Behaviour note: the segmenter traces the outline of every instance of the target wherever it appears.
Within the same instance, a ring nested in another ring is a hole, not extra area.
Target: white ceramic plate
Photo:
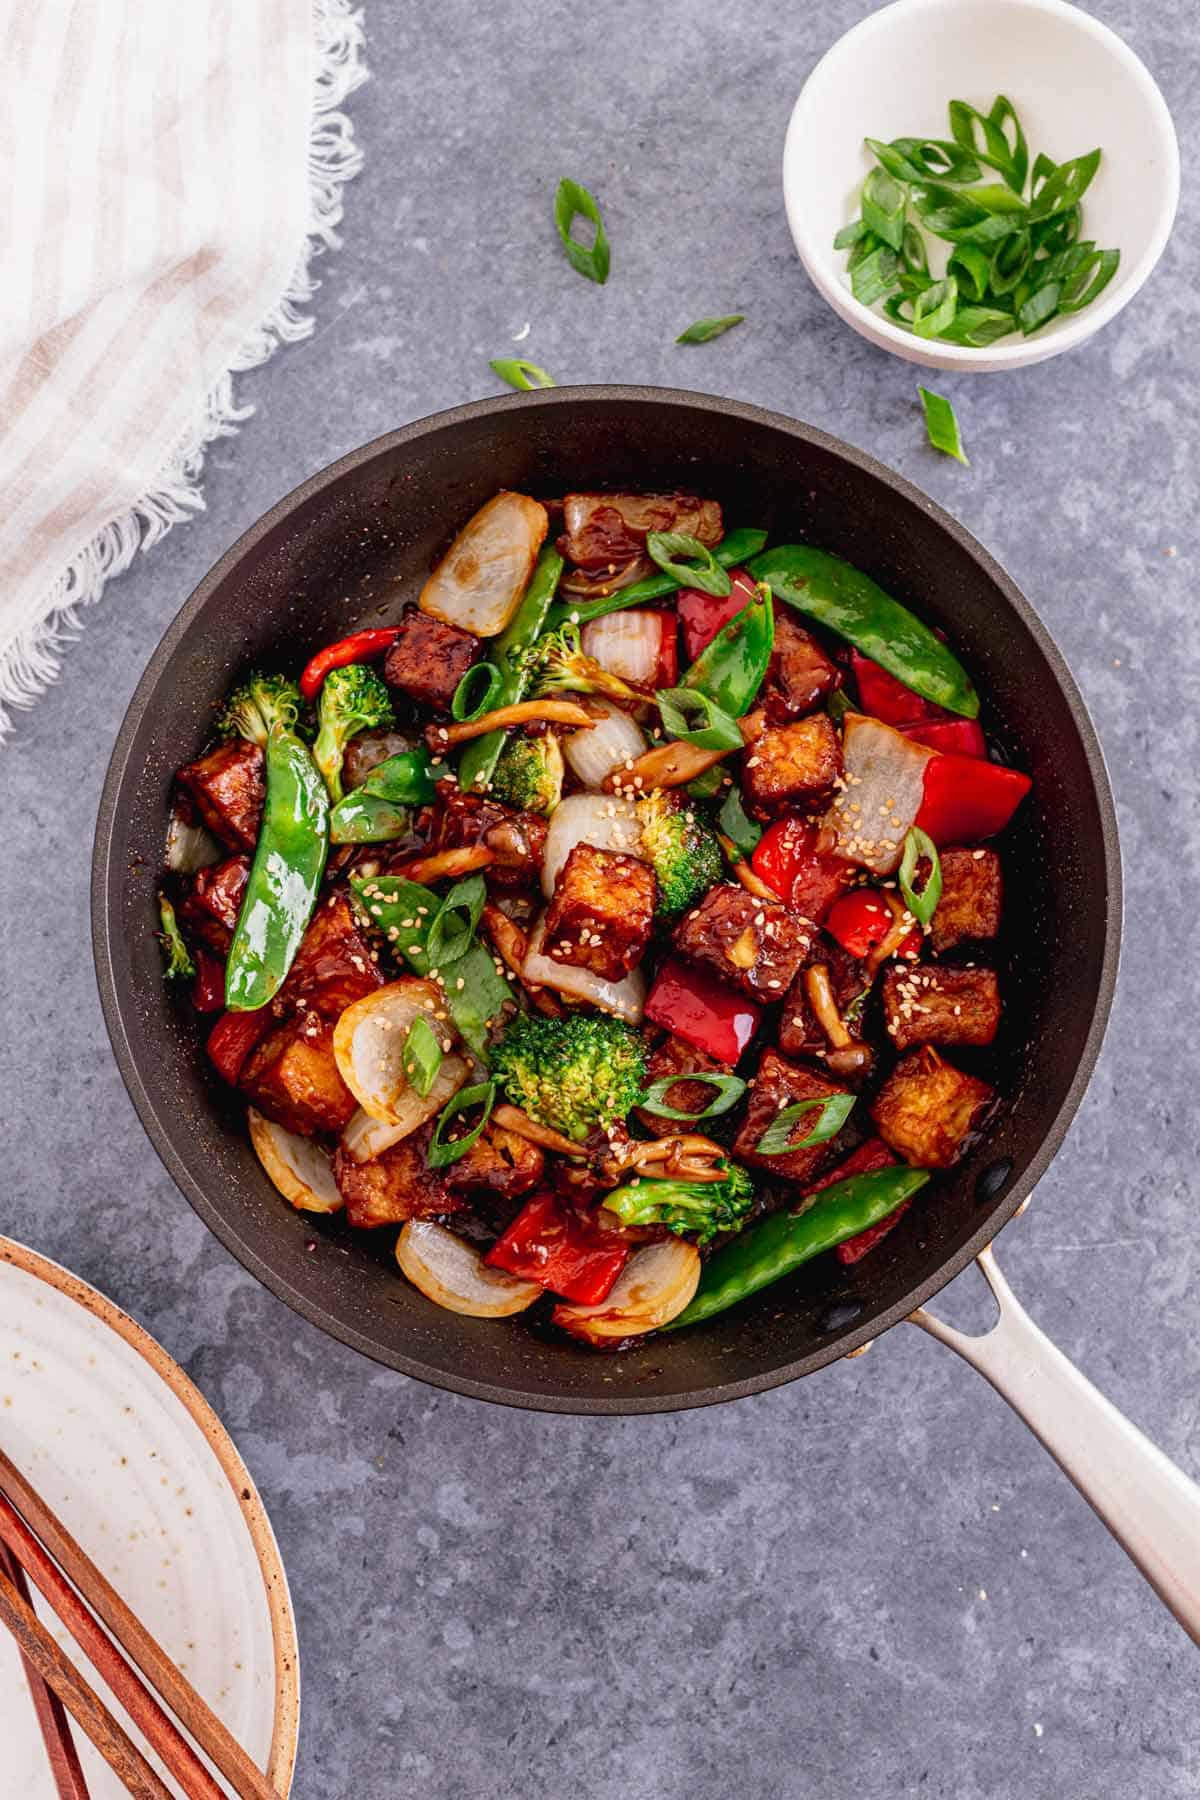
[[[283,1566],[263,1505],[229,1436],[203,1397],[162,1348],[111,1301],[57,1265],[0,1236],[0,1445],[26,1475],[283,1795],[290,1789],[298,1733],[299,1683],[295,1626]],[[54,1800],[55,1791],[20,1661],[6,1631],[0,1632],[0,1800]],[[124,1800],[125,1790],[79,1731],[75,1732],[93,1800]],[[144,1741],[39,1598],[36,1608],[145,1752]]]

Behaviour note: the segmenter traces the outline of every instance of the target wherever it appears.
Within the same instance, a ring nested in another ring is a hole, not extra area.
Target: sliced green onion
[[[1054,161],[1043,153],[1039,153],[1034,162],[1030,178],[1030,192],[1031,202],[1036,200],[1047,179],[1055,173],[1058,166]]]
[[[1016,329],[1013,314],[999,309],[982,306],[960,308],[951,324],[942,331],[940,341],[961,344],[971,347],[986,347]]]
[[[904,138],[893,139],[890,147],[915,173],[908,179],[926,180],[931,178],[949,183],[965,183],[977,181],[982,173],[978,159],[962,145],[952,140]]]
[[[989,122],[1007,138],[1006,126],[1011,125],[1013,134],[1009,152],[1009,164],[1003,172],[1005,179],[1017,194],[1021,194],[1024,188],[1028,165],[1028,148],[1024,133],[1014,107],[1006,96],[998,95],[989,113]]]
[[[745,811],[740,789],[735,785],[730,790],[718,814],[718,824],[721,830],[744,856],[751,855],[763,835],[763,827],[748,817]]]
[[[470,665],[457,685],[451,701],[451,715],[457,722],[467,722],[475,720],[493,708],[502,691],[504,684],[501,672],[495,664],[488,661],[481,661]]]
[[[924,179],[924,172],[916,162],[905,155],[898,142],[888,143],[868,137],[863,141],[884,170],[897,182],[909,183]],[[835,240],[835,248],[843,247]]]
[[[422,1099],[429,1094],[442,1063],[443,1053],[436,1035],[426,1019],[418,1016],[411,1025],[401,1053],[402,1065],[409,1084]]]
[[[724,1114],[733,1107],[747,1090],[748,1082],[734,1075],[698,1071],[681,1073],[667,1077],[652,1084],[637,1103],[642,1110],[654,1116],[676,1121],[695,1123]],[[700,1111],[691,1113],[672,1108],[666,1104],[666,1095],[671,1088],[681,1081],[696,1081],[717,1089],[716,1097]]]
[[[905,189],[883,168],[876,168],[868,174],[862,190],[861,204],[863,222],[882,242],[898,253],[902,248],[904,233],[904,218],[907,198]]]
[[[1044,181],[1031,204],[1031,216],[1036,219],[1046,218],[1077,205],[1093,179],[1100,165],[1102,153],[1098,148],[1086,155],[1061,164]]]
[[[1077,312],[1090,304],[1109,283],[1117,271],[1120,260],[1120,251],[1116,249],[1092,252],[1064,283],[1058,309],[1065,314]]]
[[[1028,336],[1048,322],[1057,313],[1062,285],[1056,281],[1050,281],[1034,291],[1017,308],[1016,319],[1023,333]]]
[[[861,217],[839,229],[833,241],[833,249],[847,249],[857,243],[867,232],[867,227]]]
[[[646,540],[647,552],[660,570],[684,588],[695,588],[711,596],[722,597],[731,593],[732,583],[729,574],[716,560],[711,549],[689,534],[669,532],[650,532]]]
[[[925,928],[929,925],[941,897],[943,882],[939,853],[931,838],[922,830],[913,826],[906,833],[898,876],[899,887],[906,906],[915,919]],[[929,861],[931,869],[919,891],[914,885],[918,864],[923,857]]]
[[[526,391],[556,387],[556,381],[541,367],[521,358],[492,359],[488,365],[496,375],[515,389]]]
[[[880,244],[861,260],[851,267],[851,284],[853,295],[861,304],[870,306],[890,293],[896,285],[899,262],[897,255],[888,245]]]
[[[684,330],[674,341],[678,344],[697,344],[706,343],[732,329],[744,320],[744,315],[737,314],[713,318],[704,318],[696,321]]]
[[[963,448],[958,422],[952,404],[945,397],[919,386],[929,441],[934,448],[956,459],[966,466],[968,459]]]
[[[572,180],[565,178],[559,183],[555,199],[555,222],[567,256],[576,272],[601,285],[607,280],[610,264],[610,249],[597,202],[586,188]],[[594,226],[594,236],[591,245],[580,244],[571,234],[573,223],[577,216],[582,216]]]
[[[873,232],[864,229],[852,247],[847,262],[847,270],[851,272],[876,251],[882,247],[880,241]]]
[[[797,1101],[784,1108],[766,1129],[755,1146],[755,1151],[762,1156],[775,1156],[824,1143],[837,1135],[852,1111],[857,1097],[851,1093],[836,1093],[825,1097]],[[820,1114],[812,1130],[805,1137],[793,1141],[790,1134],[800,1119],[819,1108]]]
[[[953,319],[957,309],[957,284],[952,276],[933,285],[914,299],[912,305],[911,328],[915,335],[924,338],[935,338]]]
[[[992,254],[990,269],[990,288],[993,296],[1001,296],[1014,291],[1026,274],[1032,255],[1032,244],[1030,230],[1023,229],[1001,240]]]
[[[196,974],[196,967],[178,925],[173,905],[164,893],[158,895],[161,929],[159,935],[165,957],[164,978],[168,980],[193,978]]]
[[[655,697],[665,729],[670,736],[705,750],[726,751],[743,748],[743,739],[736,721],[700,689],[677,687],[656,692]],[[703,721],[700,725],[689,725],[689,714]]]
[[[980,162],[998,170],[1012,189],[1019,193],[1024,186],[1028,155],[1023,134],[1011,103],[1000,95],[988,116],[961,100],[951,101],[949,107],[950,128],[955,141],[973,153]],[[1010,120],[1015,127],[1015,140],[1011,145],[1003,127]]]
[[[929,274],[927,254],[923,237],[917,227],[908,221],[904,226],[901,249],[901,255],[905,270],[910,275],[925,276]]]
[[[992,263],[985,250],[967,241],[956,246],[947,263],[947,275],[955,278],[961,295],[970,301],[980,302],[984,299],[991,277]]]
[[[430,919],[425,939],[425,947],[431,968],[443,969],[465,955],[475,935],[487,896],[486,886],[482,874],[475,874],[457,882],[451,887]]]
[[[447,1167],[465,1156],[479,1139],[488,1122],[496,1100],[496,1083],[490,1080],[460,1090],[448,1103],[439,1116],[427,1150],[426,1161],[430,1169]],[[476,1105],[482,1108],[480,1119],[467,1133],[455,1139],[448,1139],[443,1135],[455,1119]]]

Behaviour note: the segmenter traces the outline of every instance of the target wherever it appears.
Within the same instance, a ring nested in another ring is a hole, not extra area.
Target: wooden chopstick
[[[136,1800],[172,1800],[171,1794],[131,1740],[38,1619],[29,1604],[23,1600],[6,1573],[0,1571],[0,1620],[13,1634],[24,1658],[53,1690]]]
[[[55,1783],[58,1800],[91,1800],[66,1712],[61,1699],[22,1653],[22,1660],[33,1703]],[[6,1574],[23,1603],[30,1607],[31,1600],[23,1569],[4,1544],[0,1542],[0,1574]]]
[[[25,1558],[19,1546],[34,1534],[160,1697],[242,1800],[280,1800],[279,1793],[125,1602],[17,1467],[0,1450],[0,1493],[11,1505],[0,1508],[0,1536],[23,1562]],[[16,1529],[7,1524],[15,1509],[19,1516]],[[29,1570],[36,1583],[36,1570]]]

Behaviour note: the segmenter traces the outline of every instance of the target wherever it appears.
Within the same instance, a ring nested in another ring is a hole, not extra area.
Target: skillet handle
[[[986,1335],[962,1334],[920,1308],[909,1320],[955,1350],[994,1386],[1042,1442],[1191,1638],[1200,1645],[1200,1488],[1123,1416],[1052,1343],[1023,1310],[1000,1271],[990,1246],[976,1260],[999,1306],[999,1321]]]

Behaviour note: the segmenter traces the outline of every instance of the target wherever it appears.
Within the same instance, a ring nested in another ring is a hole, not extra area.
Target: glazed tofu
[[[272,1031],[251,1053],[241,1072],[238,1085],[262,1114],[288,1130],[307,1136],[322,1132],[339,1133],[356,1109],[356,1102],[342,1080],[334,1058],[331,1025],[315,1013],[303,1013]]]
[[[672,1035],[658,1045],[646,1062],[646,1088],[675,1075],[683,1077],[699,1072],[719,1074],[730,1073],[726,1064]],[[716,1097],[717,1091],[711,1084],[679,1079],[666,1089],[663,1097],[666,1105],[680,1111],[699,1113]],[[636,1117],[654,1137],[669,1137],[689,1128],[684,1124],[654,1115],[639,1108]]]
[[[760,1154],[755,1146],[779,1114],[796,1101],[824,1101],[832,1095],[847,1092],[845,1086],[789,1061],[770,1050],[763,1055],[757,1075],[753,1078],[746,1116],[734,1142],[733,1153],[736,1160],[766,1170],[782,1180],[805,1183],[821,1165],[837,1153],[838,1138],[773,1157]],[[819,1105],[801,1117],[791,1135],[799,1139],[815,1127],[822,1113]]]
[[[958,968],[927,964],[904,967],[893,966],[884,979],[882,997],[886,1027],[895,1045],[902,1050],[917,1044],[985,1046],[994,1040],[1002,1013],[997,977],[992,969],[980,967]]]
[[[804,976],[809,967],[820,965],[826,969],[835,1006],[855,1042],[862,1040],[861,1017],[853,1015],[845,1021],[846,1011],[867,986],[863,965],[833,940],[822,935],[814,945],[786,995],[779,1030],[779,1048],[788,1056],[818,1056],[828,1051],[829,1041],[814,1012],[808,996]]]
[[[180,922],[219,956],[226,956],[237,920],[250,869],[250,859],[242,854],[197,871],[192,879],[191,889],[177,908]]]
[[[335,1021],[348,1006],[384,984],[366,935],[359,926],[345,893],[338,892],[329,897],[317,910],[305,933],[282,991],[283,1000]]]
[[[932,919],[931,940],[933,949],[940,954],[968,941],[994,939],[1000,928],[1003,897],[1003,880],[999,855],[991,849],[948,848],[941,852],[942,894]]]
[[[177,780],[190,796],[208,829],[233,851],[252,851],[257,841],[264,799],[263,752],[257,745],[240,738],[229,741],[178,771]]]
[[[883,1085],[870,1109],[879,1133],[889,1147],[913,1167],[949,1168],[962,1156],[972,1133],[980,1128],[996,1094],[988,1084],[964,1072],[942,1058],[935,1049],[927,1045],[904,1056]]]
[[[557,877],[554,895],[545,919],[544,950],[552,960],[589,970],[603,979],[619,980],[638,963],[650,939],[656,896],[656,879],[650,866],[637,858],[577,843]]]
[[[751,744],[743,762],[743,789],[749,811],[766,818],[787,804],[814,809],[826,799],[843,768],[840,738],[830,718],[822,712],[789,725],[768,727]]]
[[[721,884],[710,889],[698,906],[688,912],[675,930],[674,941],[681,954],[708,967],[755,999],[769,1004],[781,1000],[811,948],[816,927],[781,904],[762,901],[737,885]]]
[[[384,677],[389,685],[400,690],[416,703],[436,711],[447,712],[460,679],[480,655],[480,641],[473,634],[440,621],[410,606],[403,613],[398,636],[387,652],[383,668]]]
[[[426,1167],[426,1152],[432,1131],[425,1127],[394,1145],[372,1160],[358,1163],[340,1146],[333,1159],[333,1177],[345,1202],[345,1218],[350,1225],[363,1230],[401,1223],[409,1219],[433,1217],[464,1210],[467,1202],[449,1193],[442,1176]]]
[[[763,702],[768,719],[773,725],[797,719],[813,712],[838,685],[838,669],[813,636],[798,623],[789,608],[776,602],[774,608],[775,633],[773,650],[763,690]]]

